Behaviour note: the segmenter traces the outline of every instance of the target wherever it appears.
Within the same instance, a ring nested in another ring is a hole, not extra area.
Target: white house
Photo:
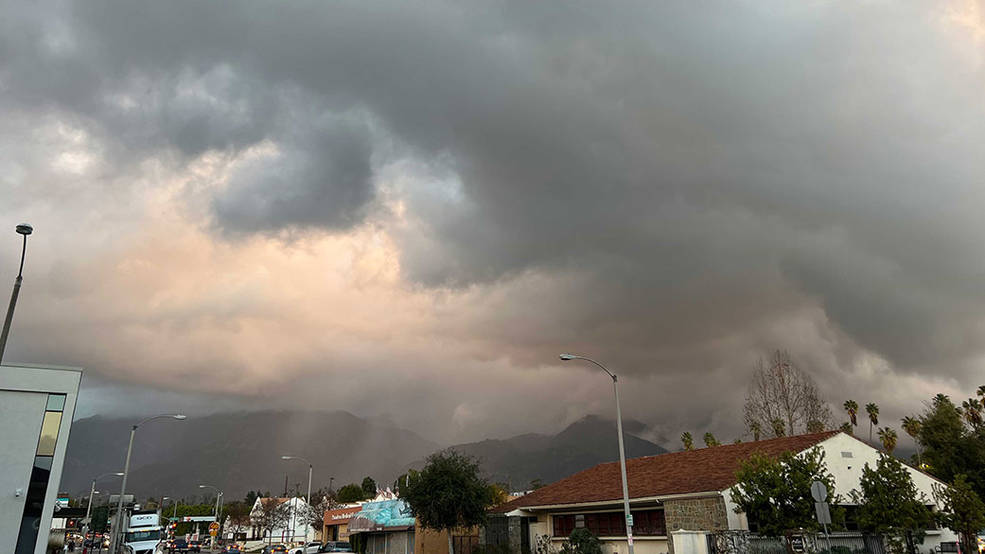
[[[716,531],[751,530],[747,514],[735,513],[729,490],[736,484],[735,474],[741,463],[756,451],[774,456],[785,452],[802,453],[816,447],[824,451],[827,468],[834,478],[836,493],[842,497],[848,512],[849,534],[852,530],[852,511],[850,492],[858,488],[864,464],[875,467],[879,451],[854,437],[839,431],[818,433],[720,446],[632,459],[627,461],[628,483],[636,554],[661,554],[675,551],[672,535],[681,530],[699,532],[679,534],[679,541],[690,540],[694,544],[706,544],[703,534]],[[501,544],[517,550],[535,550],[538,543],[564,541],[575,527],[586,527],[603,540],[607,554],[626,554],[628,549],[623,512],[619,463],[614,462],[597,465],[497,507],[480,540],[483,544]],[[937,480],[913,468],[909,468],[914,485],[934,504],[933,487]],[[949,530],[931,529],[920,549],[927,552],[940,542],[957,540]],[[693,546],[685,549],[690,553],[695,551]]]
[[[251,511],[250,518],[253,525],[251,536],[256,539],[268,539],[274,542],[281,542],[285,543],[311,541],[316,535],[316,529],[310,524],[311,518],[306,518],[305,515],[309,509],[308,505],[302,497],[286,498],[268,497],[270,498],[257,498]],[[278,511],[278,517],[274,519],[275,523],[271,529],[265,529],[264,518],[264,513],[274,510]]]

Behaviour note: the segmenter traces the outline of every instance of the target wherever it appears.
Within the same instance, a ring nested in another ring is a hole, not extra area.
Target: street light
[[[578,355],[568,354],[560,354],[561,361],[581,360],[589,362],[599,367],[612,379],[617,413],[617,427],[623,499],[624,514],[625,518],[629,554],[634,554],[634,548],[632,534],[632,518],[629,503],[625,453],[620,404],[617,383],[617,376],[600,363],[592,359]]]
[[[305,536],[305,541],[309,541],[308,530],[310,526],[308,523],[308,512],[311,507],[310,501],[312,477],[312,469],[313,467],[310,461],[305,458],[299,456],[283,455],[281,457],[282,460],[299,460],[308,463],[309,468],[308,483],[306,502]],[[294,529],[292,529],[292,538],[294,534]]]
[[[113,528],[112,539],[110,549],[110,554],[116,554],[118,545],[120,541],[122,527],[124,522],[123,515],[123,504],[130,462],[135,433],[138,427],[150,421],[157,419],[169,418],[177,420],[185,420],[186,416],[182,414],[160,414],[162,415],[153,416],[140,421],[131,428],[120,493],[117,510],[117,524]]]
[[[198,488],[202,489],[206,488],[211,489],[216,491],[216,503],[214,509],[214,513],[217,523],[219,518],[219,499],[224,494],[222,490],[215,486],[204,484],[199,484]]]
[[[26,244],[27,236],[33,233],[33,227],[29,224],[23,223],[15,226],[15,231],[23,236],[22,253],[18,273],[16,277],[2,330],[0,333],[0,362],[2,362],[6,344],[10,328],[22,281],[22,274],[26,251]]]
[[[95,489],[96,482],[104,477],[115,476],[123,476],[123,472],[111,472],[102,474],[92,479],[90,492],[87,507],[83,537],[87,534],[90,526],[90,518],[93,495],[98,493]]]

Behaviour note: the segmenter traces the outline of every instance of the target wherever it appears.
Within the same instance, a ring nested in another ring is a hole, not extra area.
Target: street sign
[[[216,529],[210,529],[209,534],[213,537],[217,536],[218,530]]]
[[[627,527],[633,527],[633,516],[631,513],[626,515],[626,519]]]
[[[219,528],[219,524],[216,522],[214,522],[209,525],[210,532],[211,531],[217,531]]]
[[[811,492],[812,496],[816,502],[825,502],[827,495],[827,487],[823,482],[819,481],[814,481],[811,486]]]
[[[182,522],[211,522],[215,520],[215,516],[183,516],[180,518]]]
[[[817,521],[823,525],[832,524],[829,505],[825,502],[815,502]]]

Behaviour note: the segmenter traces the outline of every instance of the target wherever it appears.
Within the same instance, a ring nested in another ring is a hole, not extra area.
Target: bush
[[[562,554],[602,554],[601,541],[590,531],[585,528],[576,528],[570,535],[567,541],[563,545],[561,550]]]

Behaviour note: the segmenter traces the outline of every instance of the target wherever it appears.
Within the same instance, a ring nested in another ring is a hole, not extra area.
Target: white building
[[[815,447],[824,451],[826,465],[834,480],[835,492],[841,496],[851,524],[851,491],[858,489],[864,464],[875,467],[880,451],[854,437],[838,431],[819,433],[719,446],[627,460],[630,505],[634,520],[633,537],[636,554],[661,554],[675,551],[675,535],[679,553],[702,554],[695,546],[706,544],[706,534],[718,531],[751,530],[746,514],[735,512],[730,493],[738,466],[755,451],[774,456],[785,452],[802,453]],[[586,527],[603,541],[606,553],[626,554],[628,549],[623,512],[619,464],[614,462],[599,465],[534,491],[494,509],[497,514],[484,529],[481,541],[485,544],[502,544],[519,551],[534,550],[538,542],[550,541],[559,547],[575,527]],[[915,486],[933,504],[933,486],[939,481],[913,468],[908,468]],[[947,529],[931,529],[920,549],[925,553],[941,542],[958,540]],[[850,541],[853,532],[849,524],[849,532],[839,538]]]
[[[46,550],[68,440],[81,378],[81,370],[69,368],[47,368],[22,364],[0,366],[0,435],[3,439],[0,453],[0,552],[19,554],[43,554]]]
[[[314,538],[317,530],[310,524],[311,518],[304,515],[311,509],[302,497],[286,498],[268,497],[270,498],[257,498],[251,511],[250,516],[253,526],[251,536],[256,539],[268,539],[274,543],[305,542]],[[273,520],[275,523],[271,529],[265,529],[264,514],[276,511],[277,515]]]

